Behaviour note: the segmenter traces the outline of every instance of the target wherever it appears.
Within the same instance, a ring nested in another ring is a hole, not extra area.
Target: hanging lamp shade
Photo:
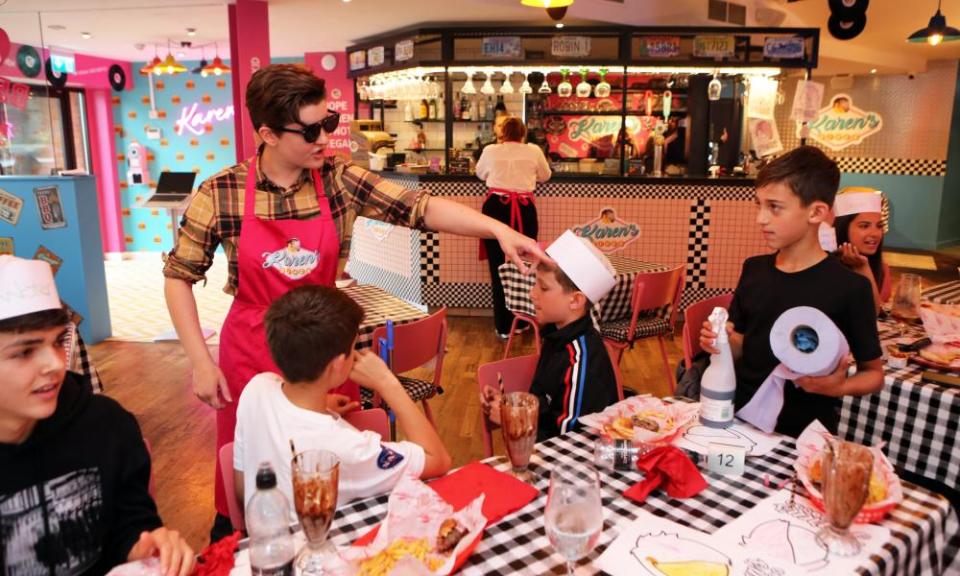
[[[225,64],[219,56],[216,56],[213,61],[202,69],[202,72],[206,72],[208,75],[212,74],[218,76],[223,74],[230,73],[231,69],[228,65]]]
[[[188,71],[188,69],[174,58],[173,54],[169,54],[158,67],[162,70],[162,73],[172,75],[182,73]]]
[[[913,33],[906,39],[910,42],[915,43],[925,42],[935,46],[942,42],[946,42],[960,40],[960,30],[946,25],[946,17],[943,16],[938,6],[937,12],[929,21],[928,26]]]
[[[155,72],[157,68],[162,62],[158,56],[155,56],[154,59],[139,69],[139,73],[145,76]]]
[[[573,4],[575,0],[521,0],[521,4],[527,6],[550,9],[551,8],[567,7]]]

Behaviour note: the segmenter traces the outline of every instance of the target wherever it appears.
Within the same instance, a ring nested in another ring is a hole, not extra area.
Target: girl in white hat
[[[834,223],[837,239],[837,254],[843,263],[856,272],[864,276],[871,282],[875,303],[878,313],[891,294],[891,283],[889,267],[883,262],[882,251],[885,228],[882,213],[882,194],[876,190],[864,188],[846,188],[837,195],[834,204],[834,213],[836,217]]]

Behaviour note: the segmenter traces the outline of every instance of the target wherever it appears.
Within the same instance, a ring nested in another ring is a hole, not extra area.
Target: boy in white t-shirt
[[[409,397],[389,368],[374,353],[354,351],[357,334],[364,310],[347,295],[334,288],[319,286],[302,286],[292,290],[274,302],[265,316],[266,335],[272,358],[283,374],[262,373],[252,378],[241,395],[238,405],[234,447],[234,478],[238,499],[245,505],[254,493],[256,469],[262,462],[271,461],[277,474],[278,486],[292,503],[290,440],[294,442],[297,450],[322,449],[334,452],[340,460],[338,505],[360,498],[388,492],[405,473],[424,478],[441,475],[449,469],[452,461],[435,429]],[[375,432],[358,430],[338,415],[356,406],[329,392],[348,379],[375,391],[389,404],[407,441],[385,443]]]

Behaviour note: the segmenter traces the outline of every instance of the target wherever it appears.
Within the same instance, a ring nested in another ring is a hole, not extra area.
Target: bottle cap
[[[277,485],[276,475],[269,462],[264,462],[259,466],[256,476],[256,488],[259,490],[263,490],[275,488]]]
[[[715,307],[708,318],[711,325],[711,329],[717,334],[716,342],[720,343],[727,342],[728,339],[726,329],[726,325],[728,318],[728,314],[727,310],[721,307]]]

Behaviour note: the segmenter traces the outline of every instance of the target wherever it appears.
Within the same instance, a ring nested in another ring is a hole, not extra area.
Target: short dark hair
[[[832,207],[839,185],[840,173],[837,164],[818,148],[811,146],[801,146],[773,160],[759,171],[754,185],[758,189],[770,184],[782,182],[789,186],[795,195],[799,197],[802,205],[807,206],[816,201],[821,201]]]
[[[876,251],[873,255],[867,256],[868,264],[874,277],[879,290],[885,279],[883,264],[883,238],[881,238]],[[840,246],[849,241],[849,230],[859,213],[836,217],[833,224],[837,238],[837,245]]]
[[[537,269],[552,273],[558,283],[565,293],[579,292],[584,293],[569,277],[559,266],[548,264],[545,262],[541,262],[537,265]],[[587,302],[586,308],[589,310],[593,305],[589,298],[586,298]]]
[[[265,316],[266,338],[271,355],[286,381],[293,383],[314,381],[335,357],[352,352],[357,333],[365,311],[350,297],[336,288],[316,285],[308,285],[294,288],[273,302]]]
[[[523,122],[519,117],[511,116],[506,119],[501,125],[501,133],[503,136],[504,141],[517,142],[522,142],[526,135],[526,128]]]
[[[281,128],[290,123],[300,123],[299,111],[302,107],[319,103],[326,98],[325,80],[318,77],[307,67],[297,64],[275,64],[259,69],[251,78],[246,90],[246,104],[254,129],[258,130],[262,125],[271,128]]]
[[[58,327],[64,327],[68,325],[70,321],[70,316],[66,309],[60,308],[35,312],[11,318],[0,320],[0,333],[9,333],[18,334],[31,331],[42,330]]]

